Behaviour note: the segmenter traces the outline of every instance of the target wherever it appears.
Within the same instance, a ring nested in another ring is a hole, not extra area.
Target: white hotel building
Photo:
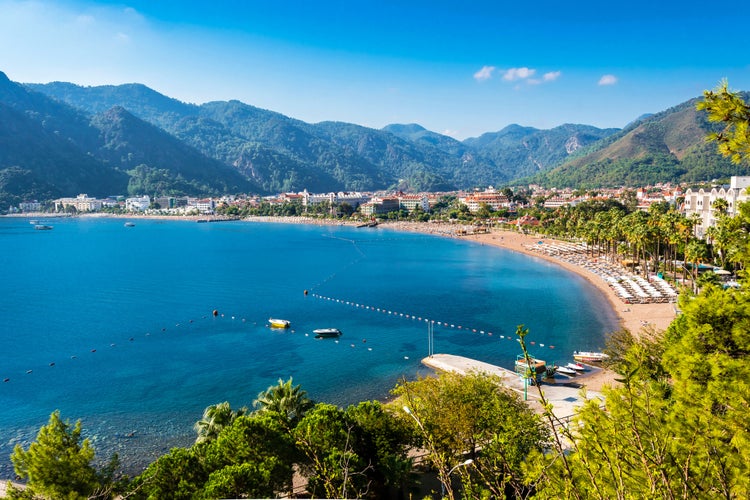
[[[734,217],[738,212],[738,204],[749,200],[750,196],[747,192],[747,188],[750,187],[750,176],[732,176],[729,186],[715,187],[708,191],[702,188],[695,191],[689,188],[685,193],[683,208],[684,215],[689,216],[696,214],[701,218],[695,229],[695,234],[699,237],[704,237],[707,229],[716,224],[715,210],[712,205],[715,200],[722,199],[727,201],[727,214]]]

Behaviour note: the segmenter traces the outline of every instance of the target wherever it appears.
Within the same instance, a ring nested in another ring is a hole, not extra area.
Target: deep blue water
[[[1,218],[0,223],[0,353],[0,396],[0,477],[13,477],[9,456],[15,443],[27,447],[56,408],[66,420],[82,420],[84,431],[104,459],[117,450],[124,462],[137,468],[176,445],[190,444],[194,437],[192,426],[206,406],[226,400],[234,407],[249,406],[261,390],[291,376],[313,399],[343,406],[367,399],[385,399],[398,379],[427,372],[419,363],[428,353],[426,317],[436,322],[433,351],[461,355],[510,367],[520,350],[512,337],[519,323],[529,327],[533,354],[549,361],[569,359],[573,350],[601,349],[606,334],[617,328],[616,318],[605,300],[586,280],[542,260],[466,241],[379,229],[240,222],[208,223],[136,220],[136,227],[124,227],[122,219],[52,219],[53,231],[35,231],[26,218]],[[338,339],[315,340],[312,329],[335,326],[345,333]],[[284,332],[266,328],[268,317],[288,318],[293,326]]]

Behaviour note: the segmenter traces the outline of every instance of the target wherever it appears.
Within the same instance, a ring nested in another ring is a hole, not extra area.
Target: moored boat
[[[313,333],[318,337],[337,337],[343,334],[339,329],[335,328],[322,328],[313,330]]]
[[[124,225],[126,227],[134,227],[135,225],[135,223],[128,221],[129,222],[125,222]]]
[[[580,351],[582,352],[575,351],[573,356],[576,362],[601,362],[605,360],[609,359],[609,355],[601,352],[592,352]]]
[[[567,363],[566,366],[568,368],[574,370],[578,372],[582,372],[585,371],[585,367],[582,364],[578,363]]]
[[[577,371],[566,366],[557,366],[555,371],[558,373],[561,373],[565,375],[572,376],[576,375],[578,373]]]
[[[289,328],[290,324],[290,321],[282,319],[272,318],[271,317],[268,321],[271,328]]]
[[[54,227],[49,225],[43,224],[37,224],[33,226],[35,230],[52,230],[53,228]]]

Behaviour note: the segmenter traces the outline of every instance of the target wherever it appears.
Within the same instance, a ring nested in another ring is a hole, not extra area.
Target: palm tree
[[[705,241],[694,238],[687,243],[685,251],[685,260],[691,263],[692,269],[692,277],[693,291],[697,293],[698,264],[702,261],[706,259],[708,255],[708,251]]]
[[[221,430],[230,426],[239,417],[247,413],[247,408],[243,407],[235,411],[231,409],[229,402],[224,402],[209,406],[204,411],[202,418],[193,425],[198,435],[195,444],[214,440],[220,434]]]
[[[279,379],[278,384],[270,387],[266,390],[260,393],[253,404],[258,409],[257,412],[274,412],[283,416],[290,427],[294,427],[299,420],[316,404],[307,397],[306,391],[302,390],[300,385],[292,386],[292,377],[287,381],[285,382]]]

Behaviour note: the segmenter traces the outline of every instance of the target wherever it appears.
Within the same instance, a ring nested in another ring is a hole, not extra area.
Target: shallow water
[[[122,220],[85,218],[52,220],[53,231],[35,231],[25,218],[0,218],[0,263],[3,298],[0,302],[0,379],[10,379],[0,385],[0,478],[13,476],[8,456],[16,443],[27,447],[55,409],[72,422],[81,418],[84,430],[104,459],[116,451],[133,472],[175,445],[189,444],[194,438],[192,427],[206,406],[226,400],[234,407],[250,406],[259,392],[290,375],[314,399],[344,406],[366,399],[385,399],[398,379],[426,372],[419,360],[428,354],[427,319],[435,322],[434,351],[466,356],[509,367],[520,352],[513,335],[519,323],[529,327],[533,353],[541,359],[568,361],[573,350],[596,350],[603,346],[605,334],[617,328],[617,320],[604,298],[584,279],[542,260],[471,242],[381,229],[232,222],[201,224],[185,221],[138,220],[135,227],[124,227]],[[312,329],[333,326],[345,332],[339,339],[314,339]],[[268,317],[288,318],[293,324],[287,331],[266,328]]]

